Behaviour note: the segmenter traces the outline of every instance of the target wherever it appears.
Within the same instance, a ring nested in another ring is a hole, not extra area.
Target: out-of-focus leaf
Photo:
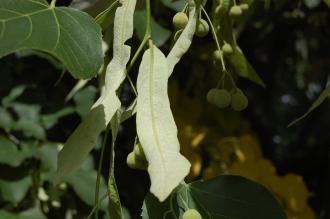
[[[140,142],[146,157],[149,164],[148,171],[151,181],[151,186],[150,191],[161,201],[165,200],[176,186],[180,183],[189,172],[190,166],[189,162],[180,152],[180,145],[177,136],[177,129],[170,107],[167,88],[169,75],[168,68],[168,63],[164,54],[156,47],[153,44],[144,54],[139,68],[139,72],[137,80],[137,92],[138,90],[136,120],[137,132]]]
[[[24,158],[18,149],[16,145],[5,137],[1,135],[0,136],[0,163],[9,165],[15,167],[19,166],[22,162],[24,159]]]
[[[39,208],[33,208],[26,210],[19,214],[22,218],[23,219],[47,219],[46,217]]]
[[[286,219],[286,216],[279,203],[266,188],[254,182],[239,176],[228,176],[222,176],[206,181],[199,181],[186,185],[182,184],[177,188],[172,196],[163,203],[159,203],[157,199],[148,194],[145,200],[142,215],[143,219],[164,218],[181,218],[185,209],[189,208],[196,209],[202,216],[202,218],[207,218],[222,219],[227,218],[244,219],[248,218],[259,219]]]
[[[305,5],[309,8],[314,8],[320,5],[321,1],[322,0],[304,0]]]
[[[50,114],[42,115],[41,118],[42,123],[45,128],[48,129],[52,127],[57,124],[58,120],[61,118],[71,114],[75,112],[75,109],[71,107],[67,107],[65,108],[60,110],[54,113]]]
[[[11,115],[5,108],[1,107],[0,108],[0,128],[2,128],[6,130],[7,131],[9,131],[11,128],[13,123],[13,119]]]
[[[34,49],[49,53],[61,60],[74,77],[83,79],[90,78],[96,75],[103,62],[102,43],[102,39],[101,28],[97,25],[92,17],[80,11],[65,7],[52,7],[44,0],[37,1],[15,0],[0,0],[0,8],[2,12],[0,16],[0,31],[1,35],[0,40],[0,58],[21,49]]]
[[[330,9],[330,0],[324,0],[324,2]]]
[[[171,31],[168,30],[161,26],[151,17],[151,26],[152,30],[151,37],[153,41],[156,46],[161,46],[169,39],[171,35]],[[146,28],[146,14],[145,10],[139,10],[134,13],[134,27],[136,31],[138,37],[141,41],[143,40]]]
[[[19,85],[19,86],[14,87],[7,96],[2,99],[2,105],[6,107],[7,107],[15,100],[20,96],[21,96],[27,87],[28,86],[23,85]]]
[[[265,83],[263,81],[255,71],[249,62],[239,48],[237,47],[238,48],[234,48],[233,53],[228,56],[228,59],[231,64],[235,70],[236,73],[241,77],[248,79],[253,82],[263,87],[266,87]]]
[[[78,196],[86,203],[91,206],[94,206],[95,185],[97,177],[97,172],[92,170],[86,170],[80,169],[74,173],[66,177],[65,177],[64,181],[68,182],[72,187]],[[100,192],[102,195],[107,193],[107,188],[104,180],[102,177],[101,181]],[[106,209],[107,205],[106,202],[102,202],[101,207],[102,209]]]
[[[12,103],[11,106],[16,113],[17,113],[19,118],[33,121],[34,122],[39,122],[40,120],[40,116],[41,106],[39,105],[28,104],[18,103],[14,102],[16,103]]]
[[[16,122],[13,125],[12,129],[18,131],[22,131],[26,137],[33,137],[37,139],[44,139],[46,138],[46,134],[45,131],[42,126],[38,123],[32,120],[26,119],[25,118],[23,119],[24,118],[20,119]]]
[[[187,0],[174,0],[176,1],[170,0],[161,0],[162,3],[169,8],[170,8],[176,11],[181,11],[184,7],[187,2]]]
[[[50,171],[51,172],[55,172],[57,167],[57,164],[58,144],[54,143],[46,142],[39,148],[38,149],[38,157],[41,161],[43,170],[46,172]]]
[[[0,199],[2,199],[16,205],[17,204],[21,201],[22,201],[31,185],[32,185],[32,181],[30,176],[28,176],[24,178],[17,181],[7,181],[0,179]],[[12,158],[10,159],[14,159],[16,158]]]
[[[76,93],[73,98],[76,105],[76,110],[79,115],[83,118],[87,115],[95,100],[96,95],[97,93],[97,89],[93,86],[86,86],[88,87],[84,88]]]
[[[325,101],[328,96],[329,98],[330,92],[330,85],[328,85],[322,92],[318,97],[307,111],[307,112],[298,118],[291,122],[288,126],[289,127],[293,125],[298,122],[304,118],[314,110]]]

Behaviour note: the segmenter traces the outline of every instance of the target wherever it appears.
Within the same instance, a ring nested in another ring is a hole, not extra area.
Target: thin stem
[[[236,87],[236,85],[232,77],[232,75],[227,72],[223,56],[223,53],[220,47],[220,45],[217,36],[216,32],[210,18],[208,14],[205,10],[203,6],[201,6],[201,8],[207,19],[210,25],[212,34],[214,39],[216,43],[217,48],[220,52],[220,57],[222,68],[222,72],[224,72],[230,79],[234,87]],[[222,81],[224,78],[223,76],[223,78]]]
[[[236,0],[233,0],[235,7],[237,4]]]
[[[108,192],[105,194],[99,199],[98,204],[97,206],[94,206],[87,218],[87,219],[91,219],[91,218],[93,215],[96,209],[99,207],[100,203],[102,203],[102,201],[103,201],[107,198],[108,194]]]
[[[52,0],[50,4],[50,8],[55,8],[56,2],[58,0]]]
[[[108,126],[105,132],[105,135],[103,140],[101,149],[101,153],[98,165],[98,169],[96,182],[95,199],[95,219],[96,219],[100,218],[98,216],[99,207],[98,209],[99,203],[99,194],[101,178],[101,174],[102,166],[104,158],[104,154],[106,142],[107,142],[108,134],[110,129],[109,126]]]
[[[133,57],[130,62],[127,68],[126,75],[131,86],[136,96],[138,95],[137,92],[137,91],[129,75],[129,73],[131,70],[133,66],[143,49],[146,44],[150,38],[151,36],[151,13],[150,4],[150,0],[146,0],[146,29],[145,34],[143,40],[139,46]]]

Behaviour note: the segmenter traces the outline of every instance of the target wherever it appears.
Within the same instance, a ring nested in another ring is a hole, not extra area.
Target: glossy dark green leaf
[[[176,189],[174,194],[163,203],[159,203],[157,199],[149,195],[147,197],[144,203],[143,214],[142,212],[143,219],[162,218],[181,218],[183,212],[188,208],[197,209],[202,216],[202,218],[225,219],[245,219],[249,218],[258,219],[286,219],[285,214],[280,205],[277,201],[267,189],[259,184],[239,176],[228,176],[220,176],[210,180],[204,181],[198,181],[188,184],[182,184]]]
[[[309,114],[319,106],[329,97],[330,93],[330,85],[326,87],[318,97],[307,111],[307,112],[298,118],[291,122],[288,126],[289,127],[295,124],[306,117]]]
[[[0,58],[21,49],[31,49],[40,50],[51,54],[61,60],[72,75],[77,78],[90,78],[96,75],[98,70],[103,62],[103,57],[101,35],[101,29],[89,15],[80,11],[71,8],[63,7],[52,7],[44,0],[0,0]]]
[[[171,31],[163,27],[156,22],[152,16],[151,21],[151,27],[152,31],[151,36],[152,39],[154,44],[159,47],[160,46],[161,46],[169,39],[171,35]],[[134,16],[134,27],[136,31],[138,38],[142,41],[144,37],[146,26],[146,14],[145,10],[141,10],[139,11],[135,11]]]
[[[249,62],[239,48],[238,47],[234,49],[233,53],[228,56],[228,59],[231,64],[235,70],[235,71],[239,76],[247,79],[263,87],[266,87],[265,83],[263,81],[253,68]]]

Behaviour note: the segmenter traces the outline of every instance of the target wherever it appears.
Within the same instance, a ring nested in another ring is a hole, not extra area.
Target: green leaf
[[[25,158],[20,152],[15,144],[5,137],[1,135],[0,136],[0,149],[1,147],[0,154],[0,163],[9,165],[13,167],[16,167],[20,165]]]
[[[25,196],[26,195],[28,190],[32,185],[32,181],[30,175],[26,177],[16,181],[8,181],[0,179],[0,199],[2,199],[16,205],[17,204],[21,201],[22,201]]]
[[[33,208],[26,210],[19,214],[22,218],[23,219],[47,219],[46,217],[39,208]]]
[[[330,85],[328,85],[322,92],[318,97],[313,103],[307,111],[307,112],[290,123],[288,126],[289,127],[295,124],[306,117],[309,114],[319,106],[329,97],[330,93]]]
[[[12,128],[13,130],[22,131],[26,137],[33,137],[37,139],[44,139],[46,138],[46,134],[44,128],[37,122],[24,118],[22,118],[13,124]]]
[[[263,81],[255,71],[244,55],[238,47],[236,47],[235,49],[234,47],[233,53],[228,56],[228,59],[231,64],[235,70],[236,73],[241,77],[248,79],[253,82],[263,87],[266,87],[265,83]]]
[[[174,194],[163,203],[157,203],[156,199],[149,195],[144,202],[143,214],[143,219],[162,218],[181,218],[184,211],[188,208],[196,209],[202,216],[202,218],[225,219],[244,219],[248,218],[259,219],[286,219],[285,213],[278,202],[266,188],[254,182],[239,176],[228,176],[222,176],[206,181],[199,181],[186,185],[182,184],[176,189]]]
[[[151,186],[150,191],[161,201],[165,200],[172,191],[184,178],[189,173],[190,165],[188,160],[180,154],[180,145],[177,136],[177,128],[171,110],[167,92],[168,78],[168,64],[165,56],[158,48],[153,45],[144,53],[139,69],[137,84],[138,97],[137,98],[137,109],[136,120],[138,136],[144,152],[149,163],[148,170],[151,181]]]
[[[71,8],[63,7],[50,7],[47,2],[42,0],[0,0],[0,46],[0,58],[21,49],[31,49],[40,50],[51,54],[63,62],[66,67],[73,76],[77,78],[90,78],[96,75],[103,62],[102,44],[101,37],[101,28],[95,23],[94,19],[85,13]]]
[[[9,131],[11,128],[13,123],[13,119],[11,115],[5,108],[1,107],[0,108],[0,127],[6,130],[7,131]]]
[[[187,0],[161,0],[162,3],[169,8],[170,8],[176,11],[181,11],[184,7],[187,2]]]
[[[42,123],[45,128],[48,129],[52,127],[57,124],[58,120],[61,118],[71,114],[75,112],[75,109],[72,107],[66,107],[54,113],[50,114],[42,115],[41,118]]]
[[[97,177],[97,172],[92,170],[85,170],[81,169],[72,174],[68,176],[63,180],[65,181],[71,185],[77,195],[86,203],[91,206],[94,206],[95,185]],[[103,178],[101,178],[101,181],[100,192],[102,195],[107,193],[107,188],[105,182]],[[104,201],[101,205],[102,209],[105,209],[107,205]]]
[[[107,67],[106,71],[104,92],[94,105],[86,117],[69,138],[65,144],[63,149],[59,152],[58,164],[57,179],[78,169],[81,165],[97,142],[98,137],[102,131],[106,128],[114,114],[120,108],[121,103],[117,96],[116,92],[126,77],[126,66],[130,58],[131,48],[125,44],[127,40],[131,38],[133,34],[133,16],[136,4],[136,0],[122,0],[122,6],[117,8],[115,16],[113,50],[113,58]]]
[[[15,100],[20,96],[21,96],[27,87],[28,86],[23,85],[19,85],[19,86],[14,87],[7,96],[2,99],[2,105],[6,107],[7,107]]]
[[[87,86],[87,87],[79,91],[74,95],[73,99],[76,105],[76,108],[77,112],[82,118],[86,116],[87,115],[95,100],[97,89],[93,86]]]
[[[189,0],[189,5],[188,3],[189,11],[189,19],[187,24],[180,36],[167,56],[168,68],[168,77],[171,75],[174,69],[175,65],[179,62],[182,57],[188,50],[192,42],[193,37],[195,32],[196,26],[199,16],[199,8],[196,8],[196,6],[194,0]]]
[[[171,31],[163,27],[156,22],[152,16],[151,19],[151,28],[152,30],[151,37],[153,41],[156,46],[161,46],[169,39],[171,35]],[[146,28],[146,20],[147,22],[146,15],[146,11],[144,10],[139,10],[134,13],[134,27],[136,31],[138,38],[142,41],[144,37]]]

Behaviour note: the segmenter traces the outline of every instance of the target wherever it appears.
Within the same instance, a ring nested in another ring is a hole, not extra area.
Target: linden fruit
[[[231,54],[233,51],[233,49],[231,45],[227,43],[225,43],[222,47],[222,51],[226,54]]]
[[[217,50],[214,51],[212,56],[215,61],[220,61],[221,59],[221,51]]]
[[[207,22],[208,21],[206,21],[203,19],[199,19],[196,30],[195,35],[199,37],[205,37],[209,32],[209,26]]]
[[[242,11],[241,7],[240,7],[236,5],[234,6],[232,6],[229,12],[230,16],[234,17],[238,17],[238,16],[242,15]]]
[[[218,89],[214,88],[210,90],[209,90],[206,96],[207,101],[211,104],[215,104],[215,99],[214,101],[215,97],[215,93],[216,93]]]
[[[245,3],[241,4],[238,6],[244,11],[248,10],[249,9],[249,5]]]
[[[185,13],[181,12],[177,12],[173,18],[173,25],[178,29],[182,29],[187,25],[188,21],[188,17]]]
[[[187,209],[189,210],[185,211],[182,218],[185,219],[202,219],[201,215],[200,214],[197,210],[193,209]]]
[[[248,100],[246,96],[244,94],[240,89],[236,89],[231,92],[231,106],[233,110],[237,111],[241,111],[245,109],[248,105]]]
[[[131,168],[136,168],[136,160],[134,152],[132,152],[128,154],[126,161],[127,165]]]
[[[217,90],[214,95],[214,101],[215,105],[221,109],[228,107],[231,103],[231,96],[229,92],[227,90],[223,89],[217,89]]]

